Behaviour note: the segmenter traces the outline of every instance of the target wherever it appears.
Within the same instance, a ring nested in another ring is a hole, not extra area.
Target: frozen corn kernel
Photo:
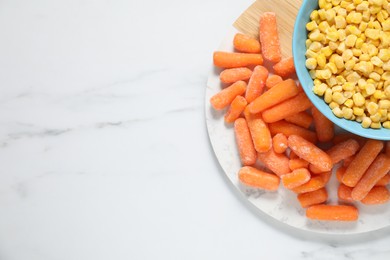
[[[306,28],[308,31],[312,31],[318,28],[318,26],[316,22],[314,21],[312,21],[306,24]]]
[[[324,54],[322,53],[320,54],[316,57],[317,63],[317,64],[320,68],[324,68],[326,64],[326,58]]]
[[[382,115],[378,112],[376,113],[375,114],[370,116],[370,118],[372,121],[373,122],[380,122],[381,116]]]
[[[379,108],[384,109],[390,109],[390,100],[380,100],[379,103]]]
[[[375,56],[372,56],[370,60],[372,64],[376,66],[381,67],[383,66],[383,62],[379,57]]]
[[[380,31],[379,29],[375,29],[367,28],[365,31],[365,35],[369,38],[373,40],[378,40],[379,38]]]
[[[313,87],[313,91],[316,95],[323,96],[328,87],[325,83],[323,83],[319,85],[314,85]]]
[[[370,115],[375,115],[373,114],[377,113],[378,109],[378,104],[377,104],[373,102],[369,102],[367,105],[367,110]]]
[[[315,69],[317,66],[317,60],[314,58],[308,58],[306,61],[306,67],[311,70]]]
[[[344,102],[344,105],[349,108],[352,108],[354,104],[353,100],[349,98]]]
[[[362,95],[362,94],[358,92],[357,94],[356,92],[353,96],[353,101],[355,105],[359,107],[364,105],[365,103],[365,99]]]
[[[375,87],[376,86],[370,83],[368,83],[365,89],[366,92],[368,96],[372,95],[374,94],[376,89]]]
[[[387,121],[382,124],[383,126],[384,127],[388,129],[390,129],[390,121]]]
[[[331,101],[332,103],[332,90],[329,88],[328,87],[325,91],[324,96],[324,100],[328,105]]]
[[[378,73],[374,72],[373,72],[369,74],[369,78],[370,78],[376,81],[380,81],[381,77]]]
[[[341,109],[342,113],[342,117],[344,117],[346,119],[351,119],[353,115],[353,111],[352,109],[347,107],[344,107]]]
[[[364,113],[364,109],[357,107],[353,107],[353,111],[354,115],[358,116],[362,116]]]
[[[338,107],[336,107],[332,109],[333,114],[338,117],[341,118],[343,117],[343,113],[341,109]]]
[[[342,93],[340,92],[334,92],[332,95],[332,100],[338,104],[340,105],[344,103],[346,100],[346,99]]]
[[[372,122],[370,118],[368,117],[363,117],[362,122],[361,124],[363,128],[369,128]]]

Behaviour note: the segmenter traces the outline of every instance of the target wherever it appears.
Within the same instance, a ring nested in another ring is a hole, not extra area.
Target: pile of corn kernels
[[[310,21],[306,26],[308,33],[306,57],[306,65],[314,81],[313,92],[324,99],[337,117],[360,122],[363,128],[390,128],[390,5],[388,0],[319,0],[319,10],[314,10],[310,16]]]

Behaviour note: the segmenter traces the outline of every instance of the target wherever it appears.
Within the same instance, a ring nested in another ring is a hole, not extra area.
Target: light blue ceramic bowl
[[[305,92],[311,101],[318,109],[324,115],[338,126],[352,133],[368,138],[382,140],[390,140],[390,129],[380,128],[382,129],[365,129],[357,122],[349,120],[337,118],[332,112],[328,105],[324,101],[321,97],[319,97],[312,92],[313,81],[309,74],[309,73],[305,66],[306,56],[305,58],[306,47],[305,42],[307,38],[306,24],[310,21],[310,15],[313,10],[318,9],[318,1],[314,0],[304,0],[300,9],[294,26],[293,41],[292,43],[294,60],[297,75]]]

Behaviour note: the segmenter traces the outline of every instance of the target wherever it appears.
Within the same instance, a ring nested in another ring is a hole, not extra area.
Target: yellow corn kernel
[[[332,87],[336,85],[337,84],[337,80],[336,80],[335,76],[332,76],[332,77],[326,80],[326,85],[327,83],[328,87]]]
[[[324,100],[328,105],[331,101],[332,103],[332,90],[329,88],[328,87],[325,91],[324,96]]]
[[[323,21],[318,24],[318,29],[323,33],[327,33],[329,28],[330,28],[330,27],[327,21]]]
[[[373,114],[377,113],[379,105],[374,102],[369,102],[366,107],[367,110],[370,115],[375,115]]]
[[[378,113],[374,113],[376,114],[370,116],[370,118],[372,121],[373,122],[380,122],[381,116],[381,114],[377,112]]]
[[[370,126],[371,128],[376,129],[380,129],[381,128],[381,124],[378,122],[372,122]]]
[[[364,11],[368,10],[369,6],[369,5],[368,1],[362,1],[362,3],[361,3],[356,6],[356,10],[359,11]]]
[[[379,58],[384,62],[386,62],[390,60],[390,50],[388,49],[380,49],[378,55]]]
[[[318,79],[314,79],[316,80],[313,80],[314,85],[318,85],[322,84],[322,81]]]
[[[328,41],[336,42],[338,40],[338,36],[339,36],[337,31],[335,32],[328,32],[326,35],[326,39],[330,40]]]
[[[313,41],[318,41],[320,42],[325,39],[324,33],[323,35],[318,29],[316,29],[314,30],[313,31],[309,33],[309,39]]]
[[[390,109],[390,100],[380,100],[379,103],[379,108],[384,109]]]
[[[319,42],[312,42],[309,47],[309,50],[311,50],[315,52],[318,52],[322,49],[323,45]]]
[[[344,103],[345,106],[349,108],[352,108],[354,104],[353,100],[349,98],[350,99],[347,99]]]
[[[370,40],[369,38],[368,42],[369,42],[375,46],[378,47],[380,46],[380,40],[379,39],[375,40]]]
[[[354,25],[347,25],[346,29],[346,33],[349,34],[353,34],[357,36],[360,36],[361,35],[361,31]]]
[[[359,49],[353,48],[352,51],[354,56],[356,57],[360,57],[361,54],[362,56],[362,51]]]
[[[360,55],[359,58],[360,61],[369,61],[370,59],[370,58],[369,54],[364,53]]]
[[[378,7],[382,6],[383,2],[383,0],[369,0],[369,4],[370,3],[376,6],[380,6]]]
[[[347,81],[347,82],[342,85],[342,89],[346,91],[353,91],[355,88],[355,84],[353,82]],[[348,80],[348,76],[347,79]]]
[[[381,23],[383,31],[390,31],[390,20],[389,18],[387,19]]]
[[[334,20],[336,28],[338,29],[342,29],[346,28],[346,21],[344,17],[340,15],[337,15]]]
[[[368,53],[371,57],[376,55],[378,54],[378,50],[377,47],[372,44],[369,44],[368,47]]]
[[[369,22],[370,20],[371,14],[369,10],[366,10],[362,12],[362,18],[364,22]]]
[[[380,31],[379,29],[375,29],[367,28],[365,31],[365,35],[369,38],[373,40],[378,40],[379,38]]]
[[[380,67],[375,66],[373,71],[380,75],[382,75],[384,72],[384,70]]]
[[[356,6],[352,3],[350,3],[346,8],[347,12],[353,12],[351,11],[355,10]]]
[[[377,85],[377,87],[376,85],[377,90],[382,90],[384,85],[384,81],[380,81]],[[385,98],[385,95],[384,96]]]
[[[347,10],[344,8],[340,6],[338,6],[339,8],[337,10],[337,15],[339,15],[345,17],[346,17],[347,13]]]
[[[314,58],[308,58],[305,63],[307,69],[308,68],[310,70],[312,70],[316,68],[317,66],[317,60]]]
[[[346,70],[352,70],[354,67],[356,63],[355,64],[355,60],[351,59],[352,60],[347,61],[344,66]]]
[[[346,98],[339,92],[335,92],[333,93],[332,94],[332,100],[338,104],[340,105],[344,103],[346,100]]]
[[[321,79],[325,79],[325,80],[330,78],[332,75],[331,71],[328,69],[325,69],[321,70],[316,70],[316,74],[315,74],[317,78]],[[317,61],[318,63],[318,60]]]
[[[321,49],[321,54],[322,52],[325,56],[326,57],[330,57],[333,53],[333,51],[329,48],[331,47],[327,46]]]
[[[313,42],[309,39],[308,39],[305,41],[306,49],[310,49],[309,48],[312,43]]]
[[[351,34],[347,36],[345,40],[345,45],[348,47],[352,47],[354,46],[357,39],[357,36],[353,34]]]
[[[370,78],[376,81],[380,81],[381,77],[378,73],[374,72],[373,72],[369,74],[369,78]]]
[[[375,14],[379,13],[382,9],[381,6],[370,6],[369,10],[371,14]]]
[[[333,6],[338,6],[340,4],[341,0],[332,0],[331,2]]]
[[[363,0],[353,0],[353,2],[356,6],[357,5],[363,2]]]
[[[340,41],[344,41],[346,37],[346,31],[344,29],[340,29],[336,32],[338,32],[339,38]]]
[[[312,79],[315,79],[317,77],[316,74],[316,70],[309,70],[309,74]]]
[[[357,116],[362,116],[364,113],[364,109],[357,107],[353,107],[353,114]]]
[[[338,107],[336,107],[332,109],[333,114],[338,117],[340,118],[344,117],[343,116],[342,110]]]
[[[336,14],[336,11],[333,9],[330,9],[326,10],[325,16],[327,21],[329,22],[333,22],[335,18]]]
[[[384,92],[387,98],[390,98],[390,83],[387,87],[386,85]]]
[[[325,65],[325,68],[330,70],[332,74],[336,74],[338,70],[335,64],[336,63],[330,63],[332,62],[328,63]]]
[[[386,48],[390,46],[390,37],[389,33],[383,32],[381,32],[380,37],[379,36],[381,44],[380,45],[381,48]]]
[[[333,52],[337,50],[338,46],[338,43],[336,42],[331,41],[328,43],[329,47]]]
[[[359,25],[358,29],[362,32],[363,32],[367,29],[368,25],[368,24],[369,23],[365,22],[362,21]]]
[[[342,86],[338,85],[331,88],[332,89],[332,93],[338,92],[342,92],[343,90]]]
[[[382,67],[385,71],[389,71],[390,69],[390,61],[386,62],[385,62]]]
[[[311,50],[307,50],[306,53],[305,52],[307,58],[317,58],[318,55],[319,54]]]
[[[346,82],[345,78],[342,76],[336,76],[336,80],[338,84],[342,85],[343,84]],[[389,92],[390,94],[390,90],[389,88]]]
[[[376,91],[375,89],[374,95],[373,93],[374,98],[379,99],[384,99],[386,97],[382,90],[377,89]]]
[[[390,129],[390,121],[385,121],[387,122],[383,122],[382,126],[385,128]]]
[[[332,110],[337,107],[338,108],[341,106],[335,102],[334,103],[333,101],[329,103],[330,110],[331,108]]]
[[[318,28],[318,26],[316,22],[314,21],[312,21],[306,24],[306,28],[308,31],[312,31]]]
[[[368,83],[365,89],[367,95],[369,96],[374,94],[376,89],[375,87],[376,86],[370,83]]]
[[[344,61],[342,57],[338,55],[333,56],[334,58],[334,62],[338,70],[339,69],[343,69],[344,67]]]
[[[346,78],[348,82],[346,83],[357,83],[358,81],[361,77],[358,73],[354,71],[355,72],[350,73]],[[353,89],[355,85],[356,84],[353,84]]]
[[[346,119],[351,119],[353,115],[353,111],[352,109],[347,107],[343,107],[342,110],[342,117],[344,117]]]
[[[318,1],[319,7],[319,8],[324,9],[327,7],[328,2],[325,0],[320,0]]]
[[[355,43],[355,48],[361,49],[362,45],[363,45],[364,41],[363,39],[359,37],[359,39],[358,37]]]
[[[376,66],[381,67],[383,66],[383,62],[379,57],[375,56],[372,56],[370,60],[372,64]]]
[[[370,127],[370,126],[372,122],[370,118],[365,116],[365,118],[364,116],[361,124],[363,128],[367,128]]]
[[[347,99],[353,98],[352,97],[355,92],[353,91],[344,91],[343,94],[343,96]]]
[[[342,54],[342,57],[344,61],[345,62],[349,60],[353,57],[353,53],[351,49],[349,49],[345,50]]]
[[[318,12],[319,11],[315,10],[311,12],[310,17],[311,20],[317,20],[319,18],[318,13]]]
[[[324,68],[326,64],[326,58],[324,54],[322,53],[320,54],[316,57],[317,63],[317,64],[320,68]]]
[[[321,96],[323,96],[325,92],[328,87],[326,84],[323,83],[319,85],[314,85],[313,87],[313,91],[316,95]]]
[[[361,123],[363,119],[363,116],[356,116],[355,121]]]
[[[360,92],[358,92],[354,94],[352,98],[355,105],[359,107],[364,105],[365,103],[365,99]]]
[[[358,85],[360,89],[365,89],[365,88],[367,84],[366,80],[362,78],[358,80]]]
[[[386,18],[384,16],[383,12],[381,12],[385,10],[381,10],[377,15],[377,20],[382,23],[383,22],[384,22]]]

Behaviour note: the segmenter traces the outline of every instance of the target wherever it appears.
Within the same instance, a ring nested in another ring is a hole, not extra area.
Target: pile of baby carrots
[[[390,193],[386,186],[390,181],[390,142],[366,139],[349,133],[335,135],[333,124],[314,107],[303,91],[296,79],[293,57],[282,59],[276,16],[272,11],[261,14],[259,25],[259,40],[240,33],[236,34],[233,41],[235,52],[215,51],[213,57],[214,65],[221,68],[220,79],[225,86],[220,92],[211,97],[210,101],[213,108],[217,110],[226,110],[225,122],[234,124],[235,137],[242,166],[238,173],[238,180],[245,185],[270,191],[278,190],[281,182],[284,187],[295,193],[301,206],[306,209],[306,216],[310,219],[344,221],[355,221],[359,218],[355,202],[367,205],[387,203],[390,199]],[[327,204],[328,198],[327,185],[334,171],[339,182],[338,192],[339,204]]]

